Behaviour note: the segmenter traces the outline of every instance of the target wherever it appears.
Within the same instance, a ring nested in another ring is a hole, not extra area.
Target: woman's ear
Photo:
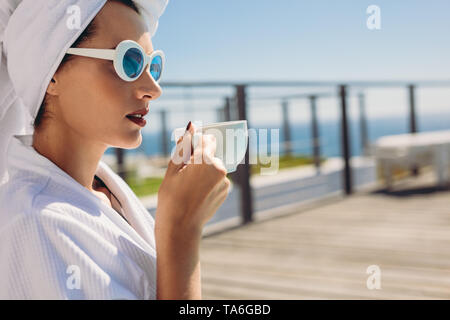
[[[58,85],[58,81],[55,75],[51,80],[46,91],[46,93],[53,96],[57,96],[58,94],[57,89]]]

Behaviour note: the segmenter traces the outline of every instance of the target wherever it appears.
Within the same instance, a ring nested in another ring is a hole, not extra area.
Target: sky
[[[203,81],[216,80],[235,81],[266,80],[344,81],[359,80],[450,80],[450,0],[375,0],[371,1],[357,0],[271,0],[170,0],[167,8],[160,20],[156,35],[152,39],[154,48],[165,51],[167,60],[163,81]],[[368,115],[374,117],[404,114],[407,109],[407,90],[399,89],[371,89],[366,93]],[[185,109],[185,115],[175,116],[172,125],[177,125],[193,114],[188,111],[192,105],[212,107],[221,105],[221,94],[228,89],[219,90],[218,101],[201,101],[195,99],[196,94],[204,91],[193,89],[178,90],[179,94],[190,98],[186,101],[173,103],[164,98],[176,90],[163,87],[164,92],[160,100],[154,102],[156,108],[170,108],[171,103]],[[417,94],[419,112],[439,113],[450,109],[450,86],[446,88],[419,89]],[[260,112],[261,108],[250,108],[248,116],[256,122],[278,121],[282,116],[273,104],[273,112]],[[331,99],[319,101],[319,118],[330,118],[337,117],[336,101]],[[371,4],[380,7],[380,30],[369,30],[366,23],[370,15],[365,11]],[[292,116],[299,121],[307,121],[307,101],[298,101]],[[257,91],[262,94],[273,95],[279,92],[274,88]],[[209,117],[202,113],[201,117],[213,121],[216,114],[212,110]],[[352,108],[351,114],[356,117],[356,108]],[[261,102],[250,102],[251,107],[256,103],[262,107]],[[266,101],[267,106],[274,102]]]

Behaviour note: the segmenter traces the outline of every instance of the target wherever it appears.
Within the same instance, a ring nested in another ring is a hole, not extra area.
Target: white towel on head
[[[7,147],[13,134],[31,134],[33,130],[32,123],[37,114],[49,83],[57,69],[67,50],[90,23],[108,0],[0,0],[0,106],[0,184],[6,181],[5,164]],[[158,20],[167,5],[168,0],[134,0],[142,16],[145,20],[150,34],[154,35],[158,25]],[[80,28],[68,28],[67,21],[70,16],[68,8],[74,5],[78,6],[80,15]]]

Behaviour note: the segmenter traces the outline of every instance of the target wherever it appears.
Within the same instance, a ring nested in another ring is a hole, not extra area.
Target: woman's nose
[[[136,82],[137,86],[137,94],[140,99],[144,98],[148,100],[154,100],[160,97],[162,93],[162,90],[158,83],[156,82],[152,76],[147,67],[147,70],[144,72],[142,74]]]

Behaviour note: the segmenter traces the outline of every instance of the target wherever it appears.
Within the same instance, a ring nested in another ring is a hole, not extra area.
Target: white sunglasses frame
[[[160,56],[162,61],[161,74],[158,80],[154,80],[158,83],[160,81],[165,64],[165,56],[163,51],[159,50],[155,50],[149,55],[147,55],[142,47],[136,42],[132,40],[125,40],[120,42],[115,49],[107,49],[85,48],[69,48],[66,53],[69,54],[88,57],[103,59],[108,60],[112,60],[115,70],[119,77],[125,81],[130,82],[137,80],[142,74],[146,69],[148,64],[152,61],[155,56]],[[126,52],[131,48],[135,48],[141,51],[143,55],[144,59],[144,63],[141,72],[134,78],[130,78],[125,72],[123,68],[123,58]],[[152,75],[153,81],[154,79]]]

